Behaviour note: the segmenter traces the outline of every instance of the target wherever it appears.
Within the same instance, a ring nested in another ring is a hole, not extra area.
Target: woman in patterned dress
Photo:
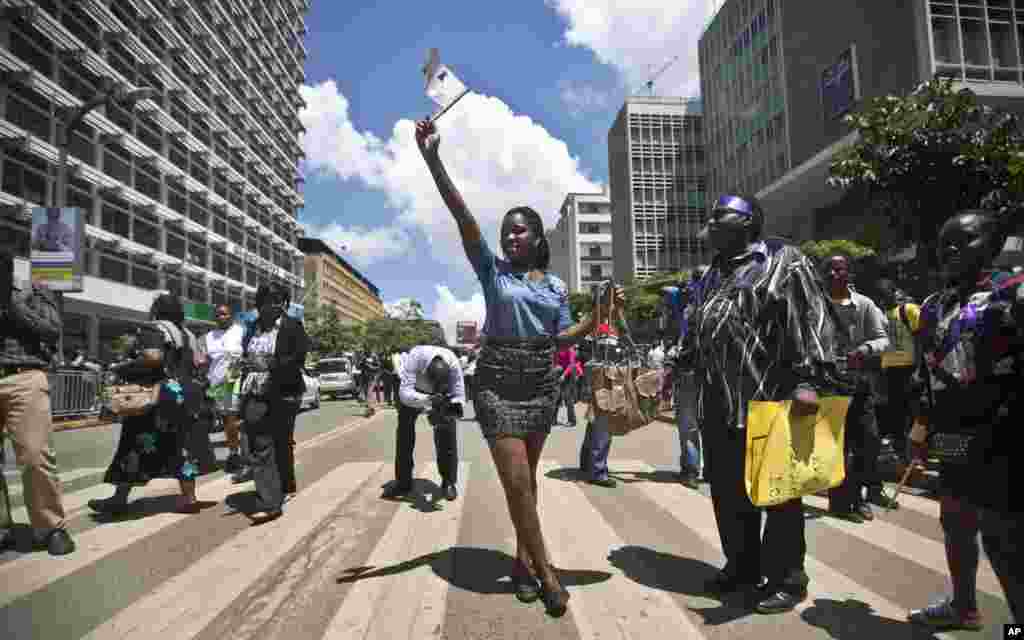
[[[179,511],[192,513],[199,509],[195,489],[195,480],[199,473],[198,462],[187,448],[188,439],[199,409],[200,392],[195,383],[193,352],[197,340],[183,327],[184,311],[181,299],[166,293],[157,297],[151,308],[152,323],[139,327],[128,361],[117,364],[114,368],[126,382],[146,385],[161,384],[160,399],[156,407],[144,415],[122,418],[119,443],[112,461],[104,477],[104,482],[116,485],[115,494],[107,499],[89,501],[88,506],[95,511],[106,513],[123,512],[129,508],[128,497],[133,487],[146,485],[151,479],[172,478],[179,480],[182,495],[179,501]]]
[[[952,595],[908,614],[911,621],[937,629],[981,629],[982,619],[976,601],[976,578],[979,560],[978,531],[1018,623],[1024,610],[1024,517],[1019,501],[1013,504],[1009,490],[1011,456],[1016,450],[1013,432],[1019,430],[1022,410],[1020,395],[1024,290],[1018,277],[999,282],[981,275],[1003,249],[1013,219],[982,210],[966,210],[950,218],[939,231],[939,252],[947,283],[943,289],[928,297],[922,306],[918,371],[923,382],[922,405],[915,422],[915,431],[923,428],[939,440],[932,439],[933,454],[940,454],[940,516],[953,589]],[[913,463],[921,467],[928,456],[928,445],[912,433]],[[965,444],[961,457],[941,456],[942,442]]]

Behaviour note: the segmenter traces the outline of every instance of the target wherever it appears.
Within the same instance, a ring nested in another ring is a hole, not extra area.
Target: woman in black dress
[[[196,338],[184,327],[184,309],[180,299],[167,293],[156,298],[151,308],[152,323],[139,328],[128,359],[113,368],[127,382],[147,385],[161,384],[160,400],[154,409],[143,416],[122,418],[119,443],[113,459],[104,477],[105,482],[116,485],[115,495],[103,500],[91,500],[88,505],[96,512],[116,513],[128,509],[128,497],[133,487],[146,485],[150,479],[174,478],[179,481],[182,494],[178,509],[189,513],[198,510],[194,483],[199,473],[198,461],[188,448],[190,434],[200,407],[201,393],[195,382],[193,350],[196,344]]]

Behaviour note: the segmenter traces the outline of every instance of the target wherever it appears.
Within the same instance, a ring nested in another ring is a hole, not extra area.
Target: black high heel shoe
[[[561,585],[557,591],[552,591],[545,585],[541,583],[540,587],[542,599],[543,599],[547,613],[553,617],[561,617],[567,612],[567,605],[570,598],[569,592]]]

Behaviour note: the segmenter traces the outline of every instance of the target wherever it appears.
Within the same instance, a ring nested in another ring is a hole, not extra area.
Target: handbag
[[[162,383],[152,384],[153,385],[129,384],[112,385],[109,390],[109,404],[111,413],[120,417],[135,417],[145,415],[158,405]]]
[[[966,464],[969,460],[969,453],[970,445],[976,434],[949,432],[934,432],[927,435],[925,440],[928,446],[928,455],[937,459],[943,464],[958,465]],[[929,404],[932,411],[935,411],[935,400],[930,371],[927,362],[923,361],[921,365]]]
[[[777,505],[796,498],[839,486],[845,478],[844,444],[846,416],[851,400],[848,396],[820,397],[817,413],[797,416],[790,411],[792,401],[751,401],[747,405],[745,483],[748,495],[754,505],[760,507]]]
[[[614,304],[614,292],[611,282],[605,282],[595,293],[595,298],[609,293],[608,323],[617,312],[625,328],[623,336],[625,340],[627,355],[624,362],[614,363],[609,361],[606,345],[604,359],[598,359],[595,347],[595,361],[587,364],[589,368],[592,363],[591,398],[587,419],[604,418],[612,435],[625,435],[654,421],[658,414],[661,402],[658,391],[658,372],[643,366],[624,315]],[[596,330],[601,324],[599,315],[594,322],[594,338],[597,339]]]

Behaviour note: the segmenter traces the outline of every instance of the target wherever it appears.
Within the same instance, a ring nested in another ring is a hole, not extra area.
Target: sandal
[[[541,583],[540,589],[547,613],[553,617],[560,617],[566,613],[567,609],[567,605],[570,598],[570,594],[564,587],[560,585],[557,591],[553,591]]]
[[[541,597],[541,587],[536,577],[518,566],[511,578],[515,591],[516,597],[520,602],[527,603],[532,603]]]

